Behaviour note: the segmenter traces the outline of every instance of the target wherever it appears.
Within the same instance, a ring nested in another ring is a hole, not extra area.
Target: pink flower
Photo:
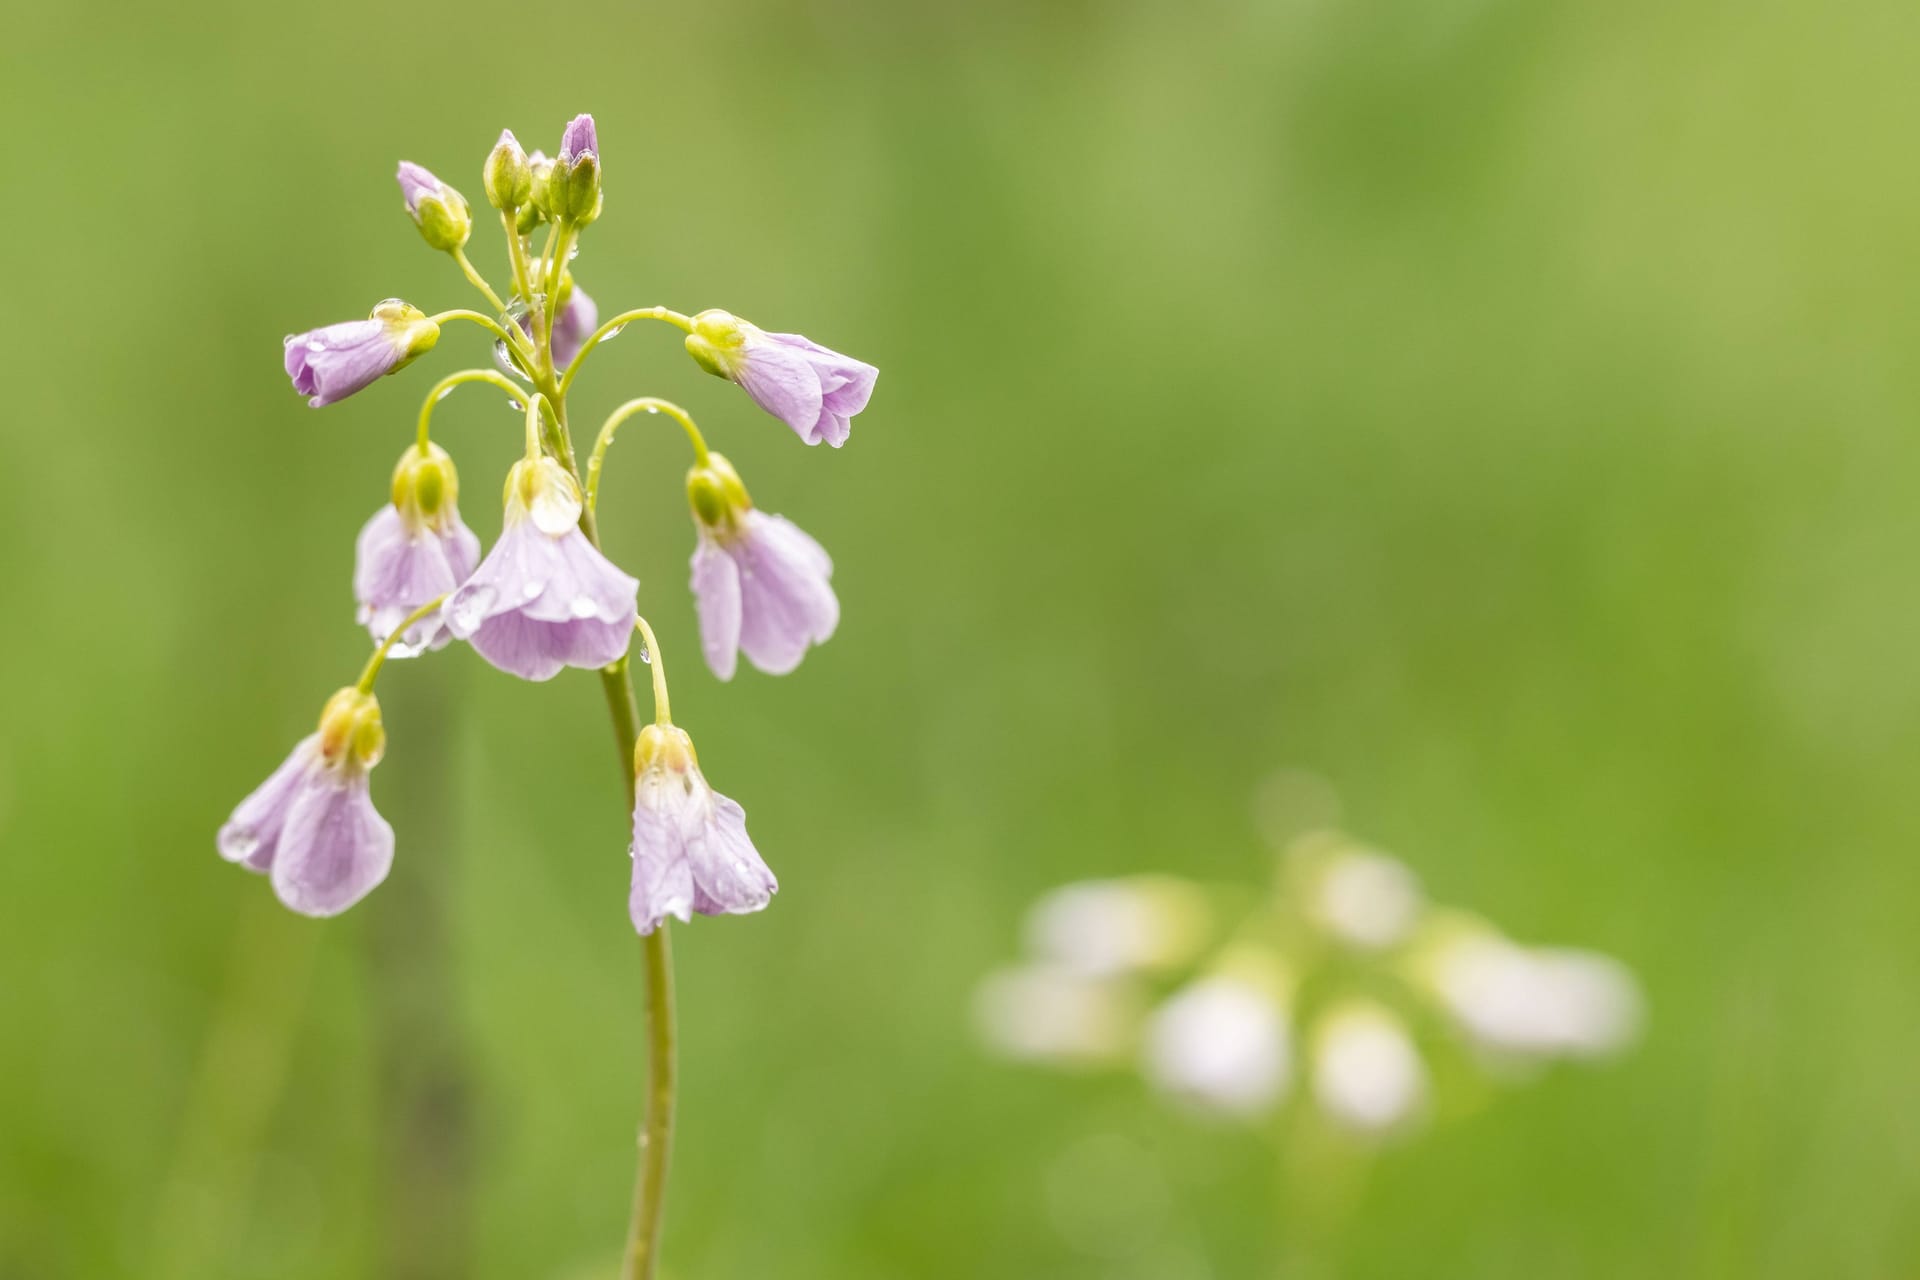
[[[393,478],[393,501],[368,520],[357,539],[354,590],[359,607],[358,620],[368,628],[376,645],[383,642],[396,626],[428,602],[452,592],[472,574],[480,559],[480,540],[461,520],[457,506],[457,475],[449,455],[431,443],[423,453],[417,445],[402,456]],[[429,648],[442,648],[450,639],[438,614],[417,621],[390,651],[392,657],[411,657]]]
[[[687,348],[702,367],[739,385],[759,407],[788,424],[809,446],[825,442],[837,448],[844,444],[850,432],[850,419],[867,407],[877,376],[877,368],[819,345],[800,335],[769,333],[724,311],[708,309],[693,318],[693,329],[686,339]]]
[[[566,666],[597,670],[623,657],[636,621],[637,580],[618,570],[577,527],[582,505],[577,484],[551,457],[517,462],[509,476],[504,524],[500,538],[474,574],[452,594],[442,611],[448,629],[501,670],[535,682],[550,679]]]
[[[689,736],[673,726],[655,724],[643,728],[635,749],[636,797],[633,819],[633,868],[629,907],[634,926],[642,935],[651,933],[671,915],[687,923],[693,911],[706,915],[751,913],[766,907],[778,883],[747,835],[743,809],[734,801],[713,791],[702,775]]]
[[[369,319],[335,324],[301,334],[291,335],[284,340],[284,368],[298,393],[309,396],[309,406],[318,408],[337,402],[401,368],[436,345],[439,327],[421,312],[396,298],[379,303]]]
[[[837,628],[840,606],[830,583],[832,561],[821,545],[788,519],[754,510],[736,472],[722,455],[712,454],[689,474],[689,495],[700,537],[691,562],[691,581],[701,628],[703,654],[717,678],[731,680],[741,651],[762,671],[779,676],[795,669],[810,646],[826,642]]]
[[[372,805],[367,775],[385,750],[378,701],[370,694],[351,687],[337,692],[324,709],[318,731],[299,742],[282,765],[235,809],[218,833],[217,846],[223,858],[269,876],[277,897],[292,910],[310,916],[331,916],[348,909],[384,880],[393,862],[394,832]]]

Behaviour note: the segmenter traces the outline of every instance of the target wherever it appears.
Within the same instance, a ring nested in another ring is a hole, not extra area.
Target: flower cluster
[[[694,455],[685,486],[695,528],[690,576],[707,664],[722,681],[733,678],[740,653],[764,672],[784,675],[833,634],[840,613],[827,552],[790,520],[756,510],[737,472],[679,407],[652,397],[627,403],[603,424],[583,473],[572,440],[566,395],[585,361],[602,341],[642,318],[675,325],[697,365],[741,387],[751,401],[811,444],[842,446],[873,391],[877,370],[795,334],[770,333],[721,309],[688,315],[655,305],[607,319],[574,275],[581,236],[605,209],[604,170],[594,118],[581,114],[565,126],[555,157],[527,152],[504,130],[482,165],[481,185],[503,228],[512,285],[502,294],[467,259],[473,211],[462,193],[420,165],[402,161],[396,174],[404,209],[429,247],[450,256],[488,305],[430,315],[396,298],[379,303],[367,318],[325,326],[284,339],[285,370],[294,388],[318,409],[362,391],[435,348],[444,324],[463,320],[491,332],[497,368],[469,368],[444,377],[427,393],[413,440],[394,469],[389,498],[361,528],[355,551],[353,597],[376,650],[358,682],[328,700],[317,728],[233,814],[216,842],[223,857],[270,877],[278,898],[295,911],[323,917],[348,909],[384,880],[393,859],[394,831],[374,810],[368,780],[386,745],[374,684],[385,660],[416,656],[462,641],[494,668],[529,681],[547,681],[567,667],[599,671],[629,736],[634,717],[627,655],[637,629],[652,663],[656,717],[634,740],[630,918],[644,935],[670,917],[749,912],[767,905],[777,882],[747,836],[743,809],[707,784],[688,736],[670,721],[663,664],[638,606],[639,582],[603,553],[596,516],[599,475],[618,426],[639,412],[668,415],[684,428]],[[524,414],[525,452],[505,476],[501,532],[488,551],[460,515],[455,463],[430,433],[433,406],[455,386],[484,382],[507,390]]]
[[[1026,963],[987,976],[975,995],[980,1030],[991,1048],[1010,1058],[1086,1068],[1135,1062],[1156,1089],[1210,1112],[1251,1119],[1274,1112],[1303,1073],[1315,1109],[1345,1131],[1373,1138],[1406,1132],[1430,1111],[1442,1067],[1457,1066],[1495,1077],[1557,1058],[1597,1058],[1622,1050],[1637,1034],[1641,999],[1631,974],[1615,960],[1590,952],[1521,946],[1478,917],[1428,904],[1410,868],[1339,833],[1319,832],[1298,838],[1286,851],[1275,891],[1251,910],[1226,911],[1236,897],[1163,875],[1070,884],[1041,897],[1028,912]]]

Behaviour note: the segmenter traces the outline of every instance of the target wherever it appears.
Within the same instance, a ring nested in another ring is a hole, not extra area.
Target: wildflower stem
[[[357,682],[357,688],[362,693],[371,693],[379,672],[391,649],[400,637],[417,622],[439,609],[447,597],[443,594],[418,608],[392,630],[370,658]]]
[[[437,403],[455,387],[470,383],[486,382],[507,391],[516,403],[524,401],[528,392],[495,370],[475,368],[456,372],[441,379],[430,389],[422,406],[418,421],[418,446],[424,454],[430,441],[430,420]]]
[[[542,309],[542,328],[541,349],[549,371],[553,370],[552,337],[557,315],[561,282],[560,273],[564,270],[570,245],[575,231],[573,224],[568,221],[561,224],[556,237],[550,238],[548,263],[544,283],[546,302]]]
[[[503,210],[500,216],[507,239],[516,292],[531,308],[532,304],[532,291],[524,241],[518,230],[514,213]]]
[[[692,322],[689,317],[663,306],[655,306],[625,312],[602,324],[585,340],[569,366],[559,386],[560,394],[564,397],[588,354],[601,342],[632,321],[643,319],[660,320],[672,324],[686,332],[691,332]]]
[[[652,1280],[658,1256],[673,1123],[675,1091],[675,1026],[671,950],[667,925],[642,938],[645,974],[648,1059],[648,1091],[638,1141],[640,1154],[621,1280]],[[614,729],[628,812],[634,808],[636,783],[633,760],[639,729],[637,701],[631,677],[630,659],[626,657],[600,671],[601,681]],[[565,424],[564,395],[554,402],[558,413],[558,432],[564,448],[558,460],[578,480],[578,469]],[[595,547],[600,543],[594,510],[587,506],[580,517],[580,530]],[[656,664],[657,692],[664,696],[664,681]]]
[[[478,312],[466,309],[453,309],[428,317],[434,324],[442,324],[454,320],[463,320],[478,324],[489,330],[506,343],[516,352],[521,352],[524,336],[511,333],[494,319]]]
[[[664,672],[664,662],[655,636],[644,617],[636,615],[636,627],[643,639],[645,658],[651,669],[656,716],[655,723],[664,726],[671,725],[670,708],[667,683]]]
[[[496,292],[470,261],[464,251],[464,246],[458,246],[449,251],[469,280],[487,299],[497,314],[506,314],[508,309]]]
[[[597,505],[597,492],[606,454],[620,425],[639,412],[664,413],[678,421],[685,431],[695,451],[697,465],[706,466],[709,452],[702,434],[686,411],[671,402],[654,397],[641,397],[621,405],[603,424],[588,462],[584,487],[587,506],[591,511]]]

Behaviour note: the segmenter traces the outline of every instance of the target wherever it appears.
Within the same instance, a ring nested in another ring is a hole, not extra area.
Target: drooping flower
[[[397,176],[407,211],[428,244],[435,249],[449,252],[463,247],[471,232],[471,217],[468,204],[464,196],[420,165],[402,161],[398,167]]]
[[[1367,1134],[1383,1134],[1410,1121],[1424,1102],[1428,1087],[1426,1069],[1406,1027],[1391,1012],[1371,1002],[1355,1000],[1344,1003],[1323,1015],[1312,1032],[1313,1093],[1322,1110],[1347,1128]]]
[[[759,407],[788,424],[809,446],[825,442],[837,448],[844,444],[850,432],[850,419],[866,408],[879,371],[873,366],[825,348],[800,335],[768,332],[717,308],[696,315],[685,345],[701,367],[740,386]]]
[[[674,726],[654,724],[642,730],[635,747],[636,797],[633,815],[632,877],[629,907],[634,926],[642,935],[651,933],[670,915],[686,923],[694,911],[706,915],[751,913],[766,907],[778,883],[747,835],[743,810],[738,803],[714,791],[703,777],[689,736]]]
[[[1292,1074],[1292,1044],[1281,996],[1272,983],[1245,972],[1224,971],[1197,980],[1175,994],[1154,1013],[1148,1027],[1144,1070],[1150,1081],[1169,1094],[1208,1109],[1241,1116],[1254,1116],[1275,1105],[1287,1088]]]
[[[393,828],[374,810],[367,775],[383,754],[385,737],[375,696],[350,686],[335,693],[323,710],[318,731],[299,742],[282,765],[237,807],[218,833],[217,846],[223,858],[269,876],[277,897],[292,910],[310,916],[330,916],[346,910],[383,881],[390,870],[394,846]]]
[[[374,308],[369,319],[339,323],[285,338],[284,365],[296,391],[309,397],[310,407],[321,408],[357,393],[381,377],[395,372],[436,345],[439,334],[437,323],[399,299],[387,299]]]
[[[762,671],[779,676],[795,669],[810,646],[826,642],[837,627],[840,606],[831,586],[832,561],[820,544],[786,518],[756,511],[737,473],[723,456],[714,452],[689,472],[688,491],[698,530],[698,542],[691,561],[691,588],[695,595],[704,656],[717,678],[731,680],[741,651]]]
[[[448,629],[500,670],[534,681],[546,681],[568,666],[597,670],[624,656],[635,624],[638,581],[617,569],[586,537],[577,525],[583,506],[578,486],[553,458],[543,457],[518,461],[509,473],[502,534],[477,570],[453,593],[442,610]]]
[[[1204,894],[1197,886],[1170,876],[1137,876],[1121,879],[1084,881],[1063,886],[1043,895],[1028,911],[1025,930],[1029,948],[1037,957],[1071,971],[1098,978],[1174,967],[1191,959],[1205,938],[1210,916]]]
[[[1638,1033],[1643,1008],[1638,984],[1625,966],[1605,955],[1572,949],[1522,947],[1484,926],[1457,925],[1440,930],[1415,963],[1418,970],[1458,1024],[1478,1046],[1496,1056],[1531,1058],[1606,1056],[1629,1045]]]
[[[360,623],[368,627],[375,644],[383,643],[394,627],[430,601],[449,594],[472,574],[480,558],[480,540],[461,520],[457,506],[458,475],[449,456],[437,445],[429,443],[424,451],[416,444],[402,456],[393,475],[392,500],[365,523],[357,540],[354,585]],[[390,650],[390,657],[410,657],[430,648],[439,649],[451,640],[440,614],[417,620]]]

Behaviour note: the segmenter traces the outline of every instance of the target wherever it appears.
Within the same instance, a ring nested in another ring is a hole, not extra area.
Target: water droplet
[[[651,665],[652,661],[652,654],[643,641],[636,646],[636,655],[642,664]]]
[[[436,402],[446,399],[452,393],[455,388],[450,386],[440,390],[434,397]]]
[[[604,334],[601,340],[603,342],[610,340],[620,335],[627,326],[623,323],[614,327]]]
[[[580,595],[573,598],[570,604],[570,610],[576,618],[586,618],[594,616],[597,611],[597,604],[590,596]]]
[[[239,831],[229,836],[225,843],[225,852],[233,861],[243,861],[253,856],[261,844],[259,837],[251,831]]]
[[[523,588],[524,599],[531,600],[541,595],[545,589],[546,583],[538,581],[528,581]]]

